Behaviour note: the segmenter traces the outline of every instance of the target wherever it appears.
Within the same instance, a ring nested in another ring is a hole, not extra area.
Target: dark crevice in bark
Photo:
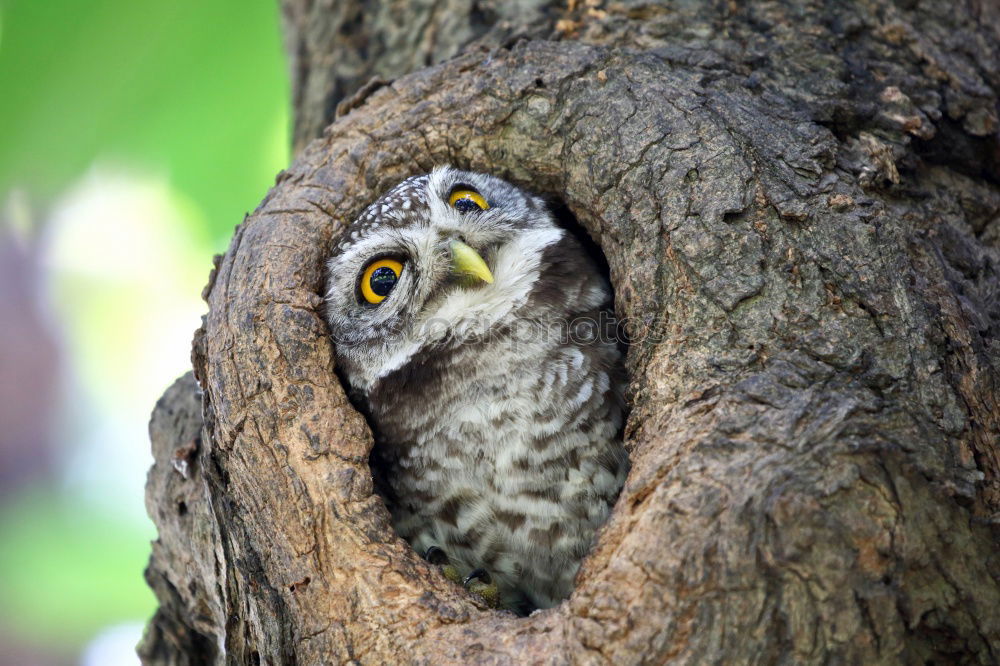
[[[957,122],[943,118],[937,122],[937,132],[934,137],[925,141],[917,138],[913,141],[916,155],[927,163],[952,168],[965,175],[978,179],[984,179],[993,186],[1000,186],[1000,142],[995,135],[984,137],[970,136]]]

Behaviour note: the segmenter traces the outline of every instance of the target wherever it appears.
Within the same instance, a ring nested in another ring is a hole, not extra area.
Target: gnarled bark
[[[375,18],[367,34],[385,50],[366,58],[342,31],[309,27],[328,16],[323,2],[284,0],[295,53],[299,143],[333,118],[336,104],[374,73],[395,80],[354,98],[326,131],[303,148],[258,209],[240,225],[205,290],[210,310],[192,353],[205,421],[202,436],[190,379],[172,387],[155,412],[148,506],[161,531],[147,575],[162,603],[140,651],[147,663],[470,663],[655,663],[996,662],[1000,657],[1000,403],[1000,187],[998,123],[1000,12],[990,3],[796,2],[534,3],[528,25],[475,27],[469,3],[463,30],[451,30],[434,6],[410,5],[405,19],[361,2],[338,3],[339,12]],[[567,602],[522,620],[488,610],[442,577],[394,535],[368,469],[371,433],[344,396],[321,311],[324,259],[346,223],[391,184],[444,162],[493,173],[564,202],[607,255],[619,316],[629,323],[630,412],[626,434],[634,469]]]

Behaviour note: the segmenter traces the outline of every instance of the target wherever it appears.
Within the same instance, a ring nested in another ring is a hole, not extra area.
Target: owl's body
[[[496,579],[505,605],[512,608],[548,607],[568,596],[579,564],[621,488],[629,463],[618,434],[622,424],[624,373],[610,315],[610,289],[576,238],[555,224],[542,201],[496,178],[445,168],[403,182],[370,207],[349,230],[330,262],[329,316],[341,368],[376,432],[375,455],[382,470],[383,490],[397,531],[422,553],[432,546],[441,547],[462,575],[482,567]],[[358,290],[358,275],[373,274],[366,284],[384,292],[378,278],[391,275],[369,267],[382,256],[396,274],[387,296]],[[480,196],[478,207],[452,202],[457,192]]]

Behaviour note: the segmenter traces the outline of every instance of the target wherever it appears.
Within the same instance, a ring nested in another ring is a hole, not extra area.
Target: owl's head
[[[472,337],[488,334],[490,329],[517,316],[539,284],[546,249],[559,242],[567,233],[555,224],[543,201],[496,177],[441,166],[429,174],[406,179],[368,207],[346,231],[328,263],[327,315],[340,363],[355,389],[366,390],[373,382],[406,364],[417,352],[441,344],[458,344]]]

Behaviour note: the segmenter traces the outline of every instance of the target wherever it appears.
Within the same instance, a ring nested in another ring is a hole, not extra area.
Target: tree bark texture
[[[140,649],[146,663],[625,663],[996,663],[1000,658],[1000,144],[998,133],[1000,11],[995,3],[868,0],[507,3],[283,0],[295,90],[298,155],[256,211],[243,221],[205,289],[210,310],[193,346],[194,375],[173,386],[154,411],[148,506],[160,530],[147,575],[162,604]],[[628,321],[629,414],[625,433],[634,469],[567,602],[524,619],[490,611],[439,574],[394,534],[367,467],[372,434],[344,396],[322,311],[325,259],[343,226],[396,181],[444,163],[493,173],[564,203],[607,255],[619,318]]]

